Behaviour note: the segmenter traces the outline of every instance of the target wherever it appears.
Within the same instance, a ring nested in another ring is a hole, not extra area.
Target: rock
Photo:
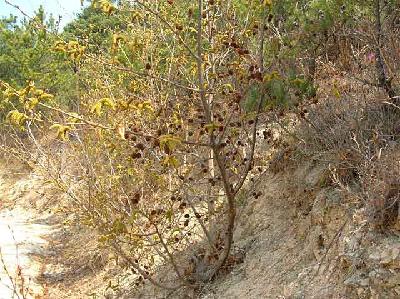
[[[342,199],[342,196],[339,190],[335,188],[328,188],[330,189],[326,189],[326,203],[329,208],[337,206],[341,203]]]
[[[369,278],[364,278],[366,279],[362,279],[359,281],[359,285],[365,287],[369,286],[370,285],[370,281]]]
[[[326,176],[327,170],[326,166],[322,165],[323,166],[313,167],[311,165],[311,169],[305,169],[307,172],[305,179],[306,186],[311,188],[319,185],[322,177]]]
[[[398,244],[386,244],[376,248],[372,248],[369,250],[373,252],[368,255],[368,259],[372,261],[375,264],[379,264],[389,268],[396,269],[400,269],[400,245]]]
[[[314,225],[322,225],[324,222],[324,218],[326,206],[326,195],[324,190],[322,190],[322,191],[318,193],[314,201],[313,206],[311,212],[311,224]]]
[[[396,286],[400,287],[400,273],[396,273],[398,274],[395,274],[389,277],[388,280],[385,284],[386,287],[391,288],[395,288]]]
[[[360,287],[360,286],[364,287],[369,286],[370,282],[370,278],[363,277],[361,274],[357,273],[351,276],[344,281],[344,284],[348,286],[356,287]]]

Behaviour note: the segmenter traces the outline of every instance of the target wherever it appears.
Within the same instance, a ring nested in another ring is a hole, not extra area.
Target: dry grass
[[[297,146],[297,152],[302,157],[309,157],[327,166],[331,175],[329,183],[339,186],[358,200],[357,202],[366,206],[371,224],[378,227],[389,227],[397,221],[398,209],[398,185],[399,163],[400,109],[381,99],[385,97],[377,90],[364,91],[360,88],[341,98],[329,97],[324,101],[310,109],[297,131],[297,135],[304,141]]]
[[[362,169],[361,178],[361,182],[363,199],[367,209],[368,221],[377,228],[382,229],[395,226],[398,222],[399,218],[400,182],[400,153],[397,145],[393,150],[388,149],[374,161],[368,161]]]

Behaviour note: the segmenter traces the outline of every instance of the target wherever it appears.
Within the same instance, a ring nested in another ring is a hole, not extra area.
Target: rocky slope
[[[327,168],[309,162],[276,174],[268,172],[259,180],[258,189],[263,191],[264,196],[256,200],[251,198],[243,209],[236,233],[236,245],[246,250],[246,257],[243,264],[236,268],[228,276],[219,278],[210,286],[205,289],[201,298],[326,298],[400,298],[400,233],[394,230],[384,233],[370,229],[362,208],[349,211],[353,198],[347,196],[337,188],[325,185],[324,181],[327,175]]]

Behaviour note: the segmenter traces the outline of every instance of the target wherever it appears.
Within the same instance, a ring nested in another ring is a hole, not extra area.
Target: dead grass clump
[[[351,99],[339,99],[333,98],[326,101],[315,107],[309,113],[305,118],[297,133],[300,138],[304,141],[298,148],[305,155],[331,163],[336,162],[335,166],[352,167],[362,164],[363,160],[375,156],[389,145],[396,143],[400,135],[400,121],[399,123],[400,110],[391,107],[382,102],[368,102],[363,100]]]
[[[330,99],[313,108],[305,118],[297,133],[304,142],[299,145],[298,149],[302,154],[327,165],[331,171],[332,182],[359,199],[358,203],[364,204],[368,213],[369,221],[374,227],[389,228],[397,222],[399,211],[400,182],[399,178],[400,170],[399,164],[400,158],[399,152],[400,148],[399,138],[400,132],[400,110],[383,102],[352,99]]]
[[[380,156],[375,160],[365,164],[362,170],[361,177],[361,182],[363,199],[365,202],[368,220],[374,227],[382,229],[395,226],[398,222],[399,218],[400,182],[400,152],[397,147],[395,150],[389,151]]]
[[[356,166],[361,163],[362,157],[359,151],[354,148],[354,140],[357,140],[360,135],[366,135],[361,128],[360,121],[366,110],[366,104],[362,102],[358,102],[342,99],[330,99],[311,109],[308,114],[304,118],[302,124],[299,128],[297,134],[303,141],[298,148],[302,156],[310,157],[314,160],[320,162],[329,164],[335,171],[341,181],[347,184],[356,179],[357,175]],[[361,139],[369,138],[364,136]]]
[[[284,170],[289,168],[290,164],[290,159],[289,159],[293,149],[290,147],[284,147],[276,152],[272,157],[269,163],[269,169],[272,173],[276,174]]]

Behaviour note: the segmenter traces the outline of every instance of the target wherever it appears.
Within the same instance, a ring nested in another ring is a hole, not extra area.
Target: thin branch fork
[[[39,105],[46,108],[63,114],[67,116],[72,117],[81,121],[85,124],[107,130],[114,130],[117,128],[108,126],[88,120],[81,116],[70,113],[63,110],[43,103],[39,103]],[[182,140],[181,142],[184,144],[193,146],[197,146],[208,147],[211,145],[207,143],[191,142]],[[159,139],[159,137],[157,137],[150,135],[130,131],[131,134],[137,136],[147,138],[155,139]]]
[[[113,130],[116,128],[108,126],[107,126],[94,122],[88,120],[78,115],[64,111],[64,110],[42,103],[37,104],[43,107],[60,113],[79,120],[89,125],[103,129],[108,130]]]
[[[241,178],[234,188],[234,194],[236,194],[241,188],[246,180],[248,174],[252,168],[254,157],[256,143],[257,135],[257,128],[260,116],[264,101],[265,101],[266,93],[265,89],[262,87],[260,99],[258,104],[257,111],[254,122],[252,130],[252,134],[251,147],[244,173],[241,176]],[[259,64],[260,72],[263,77],[265,71],[264,68],[264,49],[265,33],[266,17],[264,12],[260,33],[260,37],[259,60]]]
[[[112,246],[117,253],[134,269],[138,271],[141,275],[151,283],[156,286],[162,289],[171,290],[176,290],[181,287],[185,285],[184,284],[180,284],[175,286],[170,286],[162,284],[157,281],[145,272],[138,264],[134,263],[130,257],[126,254],[116,242],[112,242]]]
[[[92,55],[90,54],[85,54],[85,58],[86,57],[93,59],[102,64],[124,72],[131,73],[137,76],[142,77],[147,77],[152,79],[161,81],[175,86],[179,88],[185,89],[194,92],[198,92],[199,90],[198,89],[183,85],[177,82],[161,77],[153,75],[149,73],[141,72],[134,71],[133,69],[116,65],[114,63],[108,62]]]

